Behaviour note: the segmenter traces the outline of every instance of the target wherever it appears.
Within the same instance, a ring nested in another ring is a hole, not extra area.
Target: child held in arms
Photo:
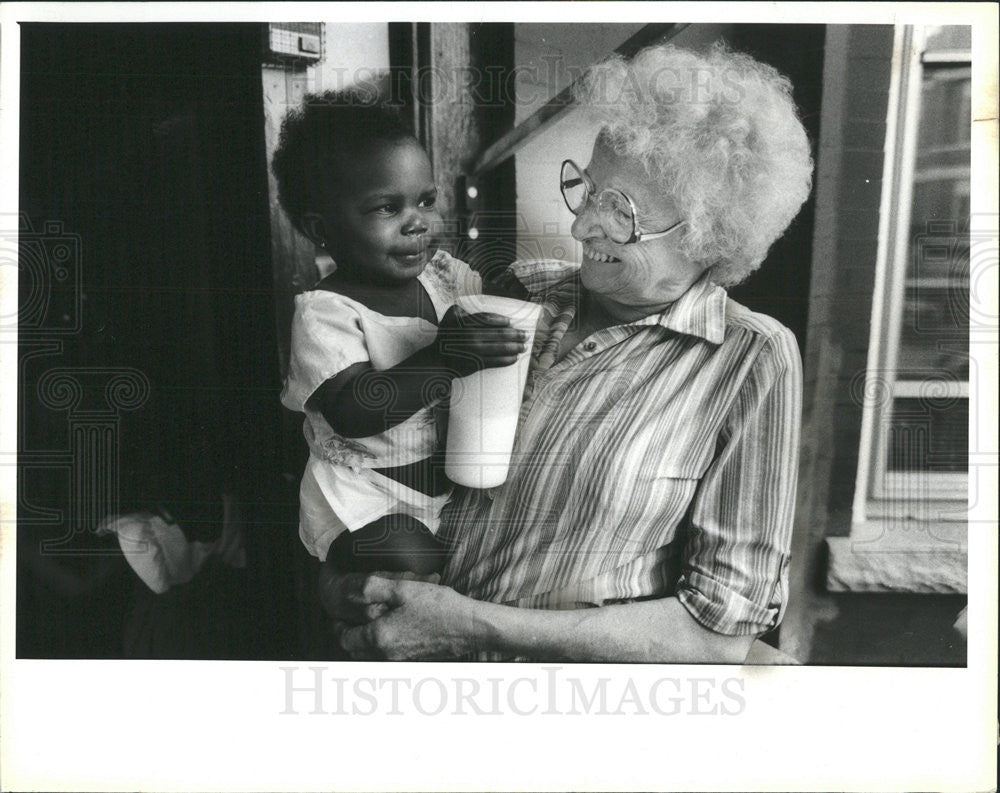
[[[437,192],[429,157],[397,112],[363,91],[351,89],[309,96],[285,117],[272,167],[278,182],[280,203],[296,228],[332,256],[336,270],[296,298],[292,326],[290,363],[281,402],[288,408],[305,413],[304,430],[310,453],[300,489],[300,537],[311,554],[345,572],[397,571],[428,575],[440,570],[446,551],[435,535],[451,487],[442,472],[442,449],[434,410],[447,396],[452,378],[485,368],[511,365],[525,349],[525,336],[497,314],[467,314],[453,304],[457,297],[483,292],[482,278],[464,263],[433,247],[430,233],[440,218],[436,205]]]

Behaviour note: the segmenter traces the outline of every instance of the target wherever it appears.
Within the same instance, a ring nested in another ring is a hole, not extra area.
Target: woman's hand
[[[499,652],[504,655],[556,661],[572,661],[743,664],[755,636],[731,636],[715,633],[699,624],[676,597],[586,609],[553,611],[518,608],[474,600],[446,587],[424,581],[388,578],[389,573],[343,575],[330,571],[330,582],[321,581],[321,597],[328,612],[335,618],[340,645],[355,660],[444,659],[479,651]]]
[[[508,319],[500,315],[491,313],[469,313],[457,306],[452,306],[441,319],[436,341],[437,351],[447,368],[457,376],[464,376],[486,368],[500,367],[514,364],[526,348],[526,334],[522,331],[511,327]]]
[[[474,602],[437,583],[439,575],[421,577],[411,573],[340,573],[325,563],[320,570],[319,592],[323,607],[332,619],[336,636],[343,649],[354,659],[401,660],[420,658],[447,658],[473,650],[471,608]]]
[[[475,602],[446,587],[424,581],[387,578],[377,574],[366,577],[363,582],[345,584],[346,600],[351,602],[350,614],[380,614],[364,624],[350,626],[343,624],[339,637],[340,645],[355,660],[400,660],[454,658],[476,649],[473,614]]]
[[[335,570],[331,564],[325,563],[320,567],[319,582],[319,596],[324,609],[333,620],[336,626],[360,625],[377,618],[384,612],[386,607],[384,603],[378,603],[368,597],[369,580],[374,577],[364,573],[342,573]]]

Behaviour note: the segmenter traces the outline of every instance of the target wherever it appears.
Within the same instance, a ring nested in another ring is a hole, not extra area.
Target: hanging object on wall
[[[323,33],[323,23],[301,22],[279,22],[266,24],[264,40],[264,59],[267,63],[308,65],[320,62],[324,58]]]

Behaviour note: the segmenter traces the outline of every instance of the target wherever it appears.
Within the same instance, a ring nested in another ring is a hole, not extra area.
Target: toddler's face
[[[367,281],[387,287],[411,280],[421,273],[428,260],[428,231],[441,218],[435,206],[437,193],[428,156],[415,140],[406,140],[381,145],[345,165],[339,187],[323,217],[330,252],[338,266]]]

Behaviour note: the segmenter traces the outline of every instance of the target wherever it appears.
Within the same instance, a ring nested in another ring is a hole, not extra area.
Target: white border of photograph
[[[964,669],[569,665],[333,664],[214,662],[15,661],[14,466],[0,465],[2,527],[0,786],[5,790],[841,790],[987,790],[996,785],[996,459],[978,462],[990,492],[973,505],[969,550],[968,666]],[[997,7],[991,4],[705,3],[594,3],[260,4],[4,4],[0,10],[0,185],[3,213],[17,213],[18,21],[330,21],[602,21],[678,21],[974,24],[973,214],[997,214]],[[983,375],[972,397],[984,437],[996,437],[996,338],[972,352]],[[16,344],[0,343],[3,404],[0,413],[0,453],[16,450]],[[997,317],[997,251],[972,278],[990,304],[981,310]],[[16,267],[1,266],[0,316],[17,316]]]

